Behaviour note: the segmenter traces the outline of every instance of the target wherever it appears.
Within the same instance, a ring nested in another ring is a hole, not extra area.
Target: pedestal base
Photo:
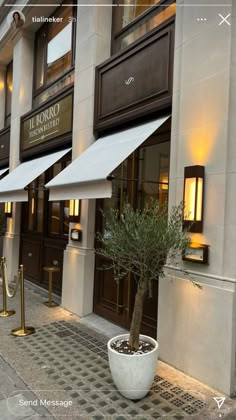
[[[15,314],[15,310],[6,310],[8,311],[1,310],[0,313],[0,317],[6,317],[11,316]]]
[[[29,335],[35,333],[35,328],[26,326],[25,329],[19,328],[13,329],[11,332],[12,335],[20,337]]]
[[[42,303],[44,304],[44,305],[50,308],[59,306],[57,303],[53,302],[49,303],[51,302],[47,301]]]

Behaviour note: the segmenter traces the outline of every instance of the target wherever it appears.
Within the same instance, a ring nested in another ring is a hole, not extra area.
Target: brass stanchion
[[[24,288],[24,274],[23,265],[20,265],[19,274],[20,279],[21,297],[21,327],[12,330],[11,334],[15,336],[26,336],[35,333],[35,329],[32,327],[25,326],[25,307]]]
[[[6,288],[5,271],[4,266],[6,263],[6,259],[5,257],[1,257],[0,266],[1,266],[2,280],[2,284],[3,302],[3,308],[0,312],[0,317],[7,317],[15,314],[15,310],[8,310],[7,307],[7,301]]]
[[[60,270],[60,268],[58,267],[43,267],[44,271],[48,272],[49,278],[49,296],[48,301],[44,302],[44,306],[45,305],[50,308],[58,306],[58,304],[52,301],[52,289],[53,273],[59,272]]]

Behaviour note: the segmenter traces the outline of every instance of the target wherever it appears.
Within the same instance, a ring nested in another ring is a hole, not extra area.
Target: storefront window
[[[72,71],[68,73],[50,86],[41,93],[34,97],[34,107],[40,106],[43,103],[58,94],[61,90],[71,86],[74,84],[74,70],[70,70]]]
[[[142,1],[141,4],[137,1],[132,1],[126,0],[118,7],[114,9],[113,40],[114,38],[113,47],[114,53],[122,50],[140,38],[148,32],[158,26],[172,17],[176,15],[176,4],[172,0],[167,2],[159,0],[150,0]]]
[[[61,20],[58,22],[54,22],[44,25],[38,32],[36,36],[35,49],[36,49],[35,64],[36,69],[35,82],[35,96],[39,95],[44,90],[49,88],[55,81],[59,81],[60,89],[68,85],[68,82],[73,83],[73,81],[70,75],[69,79],[64,76],[71,70],[73,63],[73,54],[75,26],[75,21],[71,22],[71,17],[73,17],[75,12],[74,8],[68,5],[68,7],[62,7],[53,15]],[[50,90],[49,95],[55,94],[55,88],[58,92],[58,86],[53,86],[53,94]],[[44,100],[49,98],[47,97],[41,96],[40,103]],[[64,83],[60,85],[60,79],[64,77]]]
[[[63,202],[63,233],[64,235],[68,235],[69,231],[69,200]]]
[[[48,233],[51,235],[68,235],[69,231],[69,201],[60,201],[56,202],[49,202],[49,218]],[[63,161],[55,164],[52,168],[52,177],[54,177],[60,173],[71,161]]]
[[[12,62],[7,66],[6,79],[6,104],[5,111],[6,109],[5,116],[5,127],[9,127],[10,126],[11,114],[12,93],[13,75],[13,62]]]
[[[59,234],[60,232],[60,202],[54,202],[49,206],[51,207],[50,216],[50,233],[53,234]]]
[[[33,181],[29,186],[29,191],[28,210],[28,231],[34,231],[35,227],[36,215],[36,210],[37,204],[36,200],[37,200],[36,196],[37,192],[37,181]]]
[[[71,68],[72,60],[72,22],[69,21],[69,17],[72,16],[72,7],[69,7],[61,11],[60,16],[63,20],[61,23],[54,23],[49,26],[48,34],[47,57],[47,84],[52,83],[56,79],[60,78],[63,74]]]
[[[104,199],[103,208],[105,212],[110,208],[118,209],[121,211],[125,202],[127,201],[127,167],[128,161],[126,160],[117,168],[113,171],[112,175],[114,178],[112,182],[112,197],[108,199]]]
[[[122,5],[118,7],[123,7],[123,11],[122,20],[121,24],[123,28],[143,13],[148,9],[155,4],[159,3],[160,0],[142,0],[141,2],[138,0],[132,1],[134,0],[124,0],[123,2],[122,0]]]
[[[45,184],[51,179],[61,172],[71,160],[67,155],[66,160],[62,160],[53,165],[48,171],[42,174],[28,186],[28,202],[23,204],[23,213],[26,215],[23,217],[22,232],[29,233],[45,234],[61,236],[67,236],[69,232],[69,201],[50,202],[46,199],[48,195],[45,189]]]
[[[138,165],[137,206],[138,208],[142,208],[153,199],[158,200],[161,205],[167,204],[168,198],[169,157],[170,151],[170,143],[167,142],[162,143],[140,148],[138,151]]]
[[[43,224],[44,218],[43,220],[44,206],[44,192],[45,178],[45,174],[42,174],[38,179],[37,201],[37,232],[42,232],[43,230]]]

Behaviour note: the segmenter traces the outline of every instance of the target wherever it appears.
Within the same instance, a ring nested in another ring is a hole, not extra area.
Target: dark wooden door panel
[[[130,327],[136,291],[136,282],[132,279],[124,279],[119,282],[119,285],[115,280],[112,271],[104,270],[100,268],[106,263],[98,255],[96,258],[95,280],[94,303],[94,312],[103,317],[125,328],[129,329]],[[151,299],[147,297],[144,304],[143,319],[141,329],[141,333],[146,334],[155,338],[157,335],[157,313],[158,291],[158,281],[153,282],[153,294]]]
[[[54,241],[44,241],[43,238],[39,238],[36,241],[33,234],[29,238],[29,234],[27,238],[22,237],[21,242],[21,254],[20,263],[24,265],[25,277],[34,283],[35,283],[48,290],[48,275],[43,269],[44,266],[54,266],[60,268],[60,272],[53,274],[53,291],[58,294],[61,294],[62,284],[63,259],[66,243],[63,241],[58,244]]]
[[[127,326],[127,284],[122,280],[118,283],[114,279],[113,273],[111,270],[101,269],[107,262],[99,256],[96,256],[95,273],[95,279],[94,302],[94,312],[116,323],[125,327]]]
[[[155,138],[150,138],[142,148],[131,156],[127,161],[127,173],[128,183],[126,189],[129,202],[136,208],[142,209],[149,198],[148,189],[141,189],[136,181],[138,179],[146,179],[152,182],[152,188],[155,184],[155,188],[151,190],[154,198],[161,200],[161,196],[159,193],[159,181],[162,168],[168,173],[168,167],[167,163],[169,154],[169,141],[165,142],[159,142],[158,137],[161,133],[156,133]],[[101,269],[105,262],[98,256],[96,260],[95,283],[94,306],[94,311],[98,314],[107,318],[129,329],[133,311],[137,286],[135,279],[131,276],[119,283],[119,288],[115,283],[112,272],[105,272]],[[152,288],[152,297],[147,296],[144,303],[142,322],[141,329],[141,333],[149,335],[156,338],[157,334],[158,294],[158,281],[153,281]],[[113,202],[102,201],[97,201],[96,231],[103,232],[103,221],[99,208],[108,209],[112,204],[116,209],[120,207],[119,193],[121,186],[117,185],[117,195],[113,197]],[[154,164],[157,169],[154,173],[147,170],[150,160],[152,155]],[[139,196],[139,192],[143,192],[140,200]],[[163,160],[165,165],[163,168]],[[142,162],[142,167],[139,163]]]
[[[24,264],[25,277],[28,279],[40,284],[41,282],[41,246],[40,242],[35,242],[31,240],[23,239],[22,238],[21,249],[21,254],[22,258],[21,259],[23,266]]]

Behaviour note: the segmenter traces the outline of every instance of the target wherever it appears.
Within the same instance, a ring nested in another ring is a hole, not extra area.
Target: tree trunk
[[[141,325],[143,310],[143,305],[144,301],[148,288],[148,283],[146,279],[142,280],[140,279],[137,291],[135,298],[135,302],[133,312],[131,326],[130,330],[129,343],[130,349],[133,350],[137,351],[139,347],[139,337]]]

